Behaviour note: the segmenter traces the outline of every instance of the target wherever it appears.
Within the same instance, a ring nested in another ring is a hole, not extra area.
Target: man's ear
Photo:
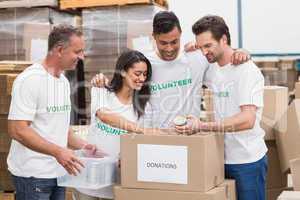
[[[228,44],[228,40],[226,35],[224,34],[223,33],[222,39],[223,43]]]
[[[54,47],[52,51],[53,51],[54,54],[58,55],[58,57],[61,57],[63,53],[64,48],[63,47],[62,45],[58,45]]]

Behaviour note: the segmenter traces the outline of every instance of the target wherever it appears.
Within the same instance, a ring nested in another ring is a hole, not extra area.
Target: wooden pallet
[[[157,4],[164,7],[167,7],[167,1],[165,0],[60,0],[59,5],[60,3],[60,9],[80,8],[92,7],[103,6],[110,6],[119,5],[119,6],[135,4]]]
[[[19,73],[21,72],[29,66],[32,65],[32,62],[28,61],[0,61],[0,74],[15,73]]]

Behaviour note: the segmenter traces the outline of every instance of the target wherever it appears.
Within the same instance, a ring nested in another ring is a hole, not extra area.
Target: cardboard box
[[[158,189],[163,190],[194,191],[205,192],[220,184],[224,181],[224,135],[217,133],[211,133],[206,135],[197,134],[192,136],[176,135],[161,135],[157,136],[151,135],[133,135],[129,134],[121,136],[121,183],[122,187],[131,188]]]
[[[140,189],[133,189],[123,188],[119,186],[115,186],[114,188],[115,200],[148,200],[164,200],[168,199],[177,200],[227,200],[226,197],[225,189],[226,188],[222,187],[215,188],[209,191],[204,193],[199,192],[195,192],[173,191],[160,190]]]
[[[286,111],[288,107],[288,89],[287,87],[275,86],[265,86],[264,91],[264,105],[262,117],[260,125],[265,131],[265,140],[275,140],[274,132],[273,127],[274,127],[276,123]]]
[[[276,135],[275,133],[276,138],[276,142],[278,149],[280,163],[282,172],[286,172],[290,169],[290,165],[289,161],[293,159],[300,158],[300,99],[295,99],[289,107],[288,109],[278,122],[275,127]]]
[[[280,163],[277,147],[275,141],[266,141],[266,143],[268,150],[267,154],[268,160],[268,168],[267,173],[266,188],[269,189],[280,188],[287,187],[287,175],[281,172]]]
[[[300,191],[300,158],[292,160],[290,160],[291,170],[292,179],[293,189],[296,191]]]
[[[298,191],[283,191],[280,195],[277,200],[299,200],[300,198],[300,192]]]
[[[286,190],[288,188],[276,188],[274,189],[268,189],[266,190],[266,194],[267,198],[265,199],[270,200],[277,200],[278,196],[280,195],[282,191]]]
[[[236,190],[235,180],[227,179],[222,183],[222,184],[217,187],[223,187],[225,188],[226,196],[226,200],[235,200],[237,199]]]
[[[295,85],[295,98],[298,99],[300,98],[300,82],[296,82]]]
[[[13,184],[11,175],[9,171],[7,170],[0,170],[0,189],[3,191],[15,191],[15,188]]]
[[[1,133],[0,131],[0,153],[4,153],[9,152],[10,147],[11,143],[11,139],[7,132],[5,133]]]
[[[16,78],[18,74],[0,74],[0,93],[1,97],[3,95],[10,95],[12,90],[13,83]]]
[[[4,115],[0,114],[0,133],[7,133],[8,131],[8,122],[7,117],[8,119],[8,115]]]
[[[0,153],[0,170],[7,170],[8,169],[7,160],[8,153]]]
[[[0,192],[0,200],[15,200],[15,193],[11,192]]]

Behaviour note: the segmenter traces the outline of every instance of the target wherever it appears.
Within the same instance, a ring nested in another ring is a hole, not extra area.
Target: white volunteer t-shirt
[[[8,119],[11,120],[24,120],[32,122],[30,126],[42,137],[46,140],[56,144],[62,147],[66,147],[67,145],[68,131],[70,123],[70,113],[71,109],[70,92],[70,86],[68,81],[62,73],[58,79],[47,72],[41,64],[34,64],[21,73],[14,82],[13,86],[12,97]],[[63,167],[58,163],[54,157],[33,151],[13,139],[11,145],[7,160],[8,164],[8,168],[11,173],[16,176],[26,177],[47,178],[55,178],[64,174],[65,173]]]
[[[220,67],[217,64],[211,65],[206,74],[205,85],[212,89],[214,94],[214,106],[216,114],[216,120],[220,120],[234,115],[240,112],[240,106],[245,105],[255,105],[257,108],[255,125],[252,129],[238,132],[225,132],[225,164],[239,164],[255,162],[262,158],[267,153],[267,148],[264,141],[265,132],[260,126],[260,122],[262,114],[263,102],[264,78],[257,66],[251,61],[246,62],[246,63],[236,66],[230,64]]]
[[[137,122],[137,114],[134,112],[132,104],[128,105],[125,105],[120,102],[115,93],[111,92],[104,88],[97,88],[93,87],[91,90],[91,123],[88,134],[87,139],[90,143],[96,145],[107,153],[111,156],[118,158],[120,151],[120,135],[128,133],[126,131],[109,125],[103,122],[95,116],[97,110],[104,108],[108,109],[113,112],[116,113],[130,121]],[[77,189],[82,193],[92,196],[103,198],[113,198],[113,187],[107,187],[99,190]]]
[[[201,98],[200,94],[202,85],[203,77],[209,65],[206,59],[199,50],[191,53],[182,52],[174,61],[164,61],[154,52],[145,55],[150,61],[152,65],[151,96],[148,106],[146,108],[146,113],[144,117],[138,122],[146,127],[166,128],[172,126],[174,118],[178,115],[189,115],[200,116],[200,110]]]

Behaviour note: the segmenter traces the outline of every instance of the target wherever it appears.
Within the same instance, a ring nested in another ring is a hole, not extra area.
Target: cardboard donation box
[[[226,196],[226,200],[235,200],[237,199],[236,192],[235,180],[231,179],[226,179],[222,184],[217,187],[223,187],[225,188]]]
[[[287,175],[281,172],[280,162],[278,154],[278,150],[275,141],[266,141],[266,143],[268,150],[267,154],[268,158],[268,162],[267,179],[266,183],[267,189],[282,188],[287,187]]]
[[[296,191],[300,191],[300,158],[296,159],[290,161],[291,169],[292,179],[293,185],[293,189]]]
[[[118,186],[115,186],[114,189],[115,196],[115,200],[165,200],[169,199],[176,200],[226,200],[226,194],[225,189],[226,188],[222,187],[215,188],[207,192],[201,193],[203,192],[194,192],[174,191],[162,190],[140,189],[136,189],[122,188]]]
[[[265,131],[265,140],[275,140],[274,131],[274,127],[276,123],[281,117],[287,109],[288,107],[288,89],[287,87],[275,86],[265,86],[264,91],[264,105],[262,117],[260,125]]]
[[[300,192],[298,191],[283,191],[280,195],[277,200],[299,200],[300,198]]]
[[[290,160],[298,158],[300,158],[300,99],[295,99],[288,109],[282,117],[278,122],[275,129],[276,129],[276,142],[278,149],[280,163],[282,172],[286,172],[289,170],[290,166]]]
[[[163,190],[191,191],[205,192],[215,187],[224,181],[224,135],[217,133],[204,134],[198,134],[190,136],[178,135],[161,135],[157,136],[149,135],[121,135],[121,187],[128,188],[158,189]]]

